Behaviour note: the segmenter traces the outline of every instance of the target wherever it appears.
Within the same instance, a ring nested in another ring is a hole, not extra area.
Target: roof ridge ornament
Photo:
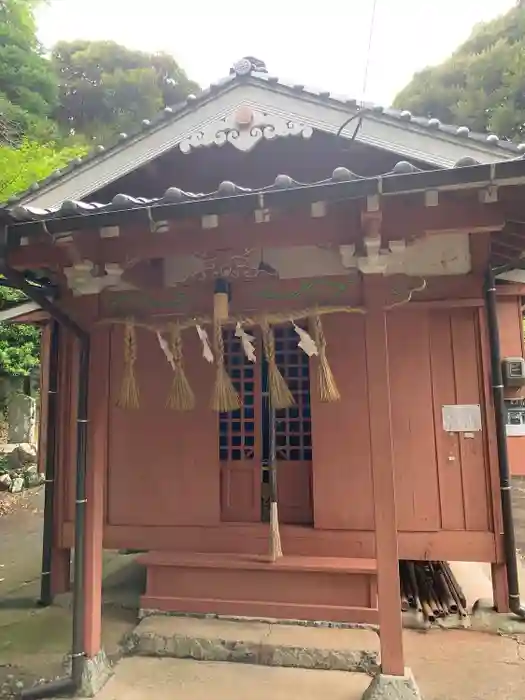
[[[266,65],[263,61],[252,56],[246,56],[236,61],[230,70],[230,74],[234,74],[238,76],[246,76],[254,72],[263,73],[267,73]]]
[[[313,134],[313,128],[304,122],[256,110],[246,105],[240,105],[235,111],[206,125],[201,129],[184,138],[179,144],[180,150],[187,155],[193,149],[205,146],[222,146],[229,143],[239,150],[245,152],[252,150],[255,145],[261,141],[290,136],[300,136],[308,140]]]

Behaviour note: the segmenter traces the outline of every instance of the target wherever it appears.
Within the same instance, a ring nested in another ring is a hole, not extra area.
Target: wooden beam
[[[123,263],[133,259],[159,258],[220,249],[234,249],[256,247],[280,247],[298,245],[316,245],[324,243],[337,245],[358,242],[362,237],[359,202],[333,204],[324,218],[311,218],[309,211],[275,212],[268,223],[256,223],[252,217],[229,215],[219,217],[217,227],[210,230],[202,229],[200,221],[190,220],[170,223],[167,232],[153,233],[141,226],[122,229],[120,237],[100,239],[98,231],[83,231],[75,234],[75,252],[77,256],[101,262]],[[384,241],[416,238],[426,234],[449,232],[465,232],[472,233],[501,230],[506,223],[498,205],[483,205],[477,201],[443,200],[439,206],[430,208],[397,198],[387,198],[382,207],[382,221],[381,234]],[[71,264],[70,254],[59,245],[41,241],[10,251],[8,258],[10,265],[15,268],[63,267]]]
[[[473,200],[441,197],[439,205],[435,207],[425,207],[423,203],[415,205],[412,199],[397,198],[386,198],[383,210],[383,237],[392,238],[408,237],[425,233],[442,233],[447,231],[472,233],[501,230],[505,226],[506,220],[501,207],[497,204],[488,205],[480,203],[477,199]]]

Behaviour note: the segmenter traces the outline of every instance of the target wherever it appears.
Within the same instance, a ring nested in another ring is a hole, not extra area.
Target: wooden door
[[[291,325],[275,328],[276,360],[278,367],[294,397],[296,405],[276,412],[277,479],[279,511],[280,519],[283,523],[298,524],[313,524],[312,489],[312,454],[309,358],[298,346],[298,336]]]
[[[261,518],[261,457],[260,442],[260,399],[261,395],[259,366],[249,362],[244,355],[240,340],[236,338],[233,329],[224,330],[225,357],[226,367],[234,385],[242,400],[242,409],[229,413],[221,414],[219,418],[219,452],[221,468],[221,520],[228,522],[258,522]]]
[[[269,520],[269,430],[265,396],[267,366],[262,354],[260,339],[257,339],[257,364],[249,363],[243,353],[241,344],[231,329],[224,333],[226,367],[235,387],[242,398],[242,408],[229,414],[221,414],[219,421],[219,448],[221,468],[221,520],[228,522],[256,522]],[[296,401],[294,406],[276,413],[277,479],[280,522],[287,524],[311,524],[313,520],[312,491],[312,462],[309,359],[298,346],[299,339],[292,326],[275,328],[276,362]]]

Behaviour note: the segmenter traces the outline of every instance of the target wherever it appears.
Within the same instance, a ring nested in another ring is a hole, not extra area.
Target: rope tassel
[[[196,403],[194,393],[188,380],[184,368],[182,339],[180,328],[177,324],[170,324],[170,349],[173,362],[173,379],[171,389],[167,401],[167,407],[174,410],[181,411],[188,411],[193,409]]]
[[[211,401],[211,406],[212,410],[222,413],[236,410],[241,407],[241,400],[226,370],[224,362],[224,343],[222,325],[219,321],[215,321],[214,326],[214,338],[217,370],[215,384]]]
[[[271,501],[270,508],[270,553],[270,560],[274,562],[283,555],[280,533],[278,510],[278,505],[277,501]]]
[[[276,363],[275,354],[275,341],[274,334],[265,318],[261,323],[265,356],[268,364],[268,378],[270,398],[274,410],[285,409],[295,405],[295,400],[282,375]]]
[[[124,331],[124,370],[119,398],[117,404],[120,408],[126,408],[137,409],[139,406],[139,394],[135,374],[135,365],[137,357],[137,344],[135,327],[132,321],[128,321],[125,326]]]
[[[319,315],[315,315],[311,324],[315,343],[317,347],[319,360],[318,381],[319,394],[321,402],[334,402],[340,400],[341,396],[326,355],[326,340],[323,329],[321,319]]]

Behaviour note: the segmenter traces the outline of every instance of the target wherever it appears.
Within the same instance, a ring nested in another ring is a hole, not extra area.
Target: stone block
[[[86,659],[83,672],[79,697],[88,698],[95,697],[113,674],[113,669],[104,651],[100,651],[95,657]]]
[[[12,484],[12,477],[7,473],[3,473],[5,474],[0,474],[0,491],[9,491]]]
[[[36,414],[36,400],[24,394],[17,394],[11,396],[8,402],[7,415],[8,413],[8,441],[11,443],[27,443],[34,444],[35,440]]]
[[[405,669],[405,676],[395,676],[379,673],[374,677],[371,683],[362,696],[362,700],[422,700],[421,694],[412,673],[409,669]]]
[[[17,477],[13,478],[10,486],[9,489],[11,493],[19,493],[23,490],[24,486],[24,478],[22,477]]]

